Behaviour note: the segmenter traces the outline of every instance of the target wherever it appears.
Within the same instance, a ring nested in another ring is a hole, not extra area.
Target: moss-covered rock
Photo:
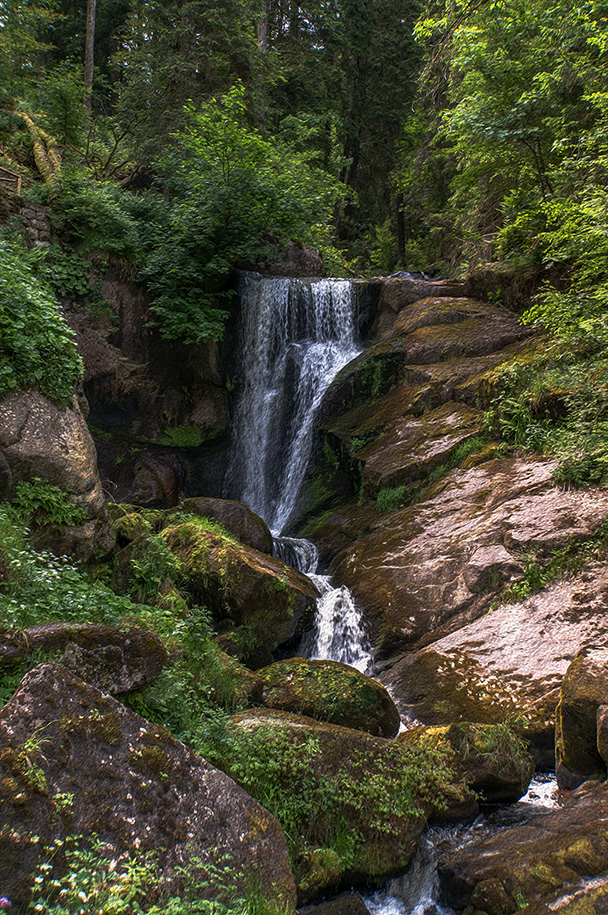
[[[496,803],[513,803],[525,794],[534,770],[534,762],[523,742],[511,728],[504,724],[473,725],[467,722],[457,724],[435,727],[419,727],[406,730],[398,738],[399,742],[406,746],[416,745],[432,747],[442,743],[451,748],[455,757],[455,769],[472,791],[478,794],[481,800]]]
[[[179,561],[179,573],[184,588],[194,601],[210,608],[221,630],[239,627],[244,638],[232,642],[233,649],[227,653],[236,652],[239,659],[256,668],[272,661],[274,652],[278,647],[298,638],[311,626],[317,592],[308,578],[278,560],[219,534],[210,532],[195,522],[186,521],[165,528],[162,533],[163,540]],[[223,650],[231,648],[226,642]]]
[[[559,701],[556,712],[555,742],[556,758],[556,772],[560,788],[574,789],[586,779],[606,776],[606,763],[598,751],[597,732],[597,714],[600,707],[605,704],[608,696],[608,651],[605,647],[588,646],[578,653],[569,666],[561,686]]]
[[[29,883],[44,847],[69,834],[90,836],[94,833],[118,853],[130,850],[155,851],[162,877],[177,890],[178,867],[191,867],[195,884],[197,875],[206,882],[199,885],[200,895],[215,898],[220,891],[208,870],[228,861],[235,895],[246,892],[252,881],[259,882],[265,898],[293,910],[295,889],[282,830],[278,822],[226,776],[171,737],[163,728],[153,725],[56,664],[42,664],[27,675],[15,695],[0,712],[0,789],[2,800],[2,825],[0,829],[0,886],[16,904],[26,906],[30,901]]]
[[[243,543],[259,551],[272,555],[272,536],[266,523],[247,506],[240,502],[222,499],[198,497],[187,499],[183,502],[181,508],[186,512],[215,520],[222,525]]]
[[[333,661],[312,661],[301,658],[292,659],[278,662],[257,672],[264,682],[262,703],[265,707],[304,715],[319,720],[367,732],[376,736],[393,737],[397,734],[400,725],[399,714],[392,700],[384,687],[376,681],[348,665]]]
[[[36,391],[11,393],[0,401],[0,499],[13,498],[17,483],[37,479],[64,490],[74,507],[82,510],[84,521],[72,524],[37,523],[33,532],[36,545],[60,555],[64,554],[83,562],[108,553],[115,544],[98,470],[96,452],[79,403],[75,395],[69,402],[58,406]]]
[[[294,866],[298,870],[300,857],[314,848],[329,848],[338,853],[342,863],[342,883],[354,880],[381,880],[394,873],[402,872],[409,864],[426,821],[428,811],[439,804],[446,787],[454,783],[453,771],[440,749],[400,748],[397,743],[358,731],[283,712],[255,710],[238,714],[231,719],[234,739],[223,765],[228,773],[280,819],[289,838]],[[321,892],[325,883],[324,877],[316,890]],[[313,894],[313,887],[307,884],[307,893]]]
[[[116,695],[142,688],[151,683],[159,676],[168,659],[167,652],[161,640],[151,631],[134,627],[117,627],[88,624],[84,625],[55,622],[9,633],[9,638],[0,640],[0,671],[4,666],[9,668],[17,661],[34,657],[39,661],[41,656],[53,657],[62,652],[62,664],[90,684],[104,691]]]

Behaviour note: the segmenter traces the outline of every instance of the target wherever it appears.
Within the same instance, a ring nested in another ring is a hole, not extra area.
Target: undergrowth
[[[485,414],[485,427],[488,433],[518,450],[548,455],[558,460],[552,476],[556,483],[567,486],[608,485],[608,360],[602,352],[594,349],[572,348],[556,344],[549,352],[527,363],[517,363],[502,370],[498,378],[498,387],[491,409]]]

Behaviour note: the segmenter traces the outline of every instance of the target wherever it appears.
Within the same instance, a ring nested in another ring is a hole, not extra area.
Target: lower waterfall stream
[[[357,285],[347,280],[298,280],[243,273],[241,280],[242,326],[237,383],[240,392],[235,413],[233,451],[226,479],[230,496],[241,500],[266,521],[272,531],[275,556],[309,576],[319,590],[314,628],[303,641],[299,654],[309,658],[341,661],[369,674],[372,667],[372,654],[362,617],[348,588],[333,586],[329,576],[318,574],[318,550],[312,542],[284,535],[306,475],[313,447],[316,419],[325,393],[340,370],[362,350],[357,341]],[[501,827],[501,811],[464,826],[431,828],[425,832],[409,872],[364,900],[372,915],[448,915],[452,912],[439,904],[436,862],[441,853]],[[532,782],[528,794],[510,810],[524,817],[528,805],[554,806],[555,781],[543,775]]]

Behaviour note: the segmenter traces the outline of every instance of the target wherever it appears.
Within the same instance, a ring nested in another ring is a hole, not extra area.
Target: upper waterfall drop
[[[235,413],[235,440],[228,475],[231,490],[265,520],[276,536],[283,531],[293,510],[306,473],[312,447],[315,418],[325,393],[340,370],[360,352],[356,339],[357,304],[354,284],[348,280],[337,279],[305,280],[265,276],[254,273],[244,273],[241,278],[242,330],[240,343],[238,380],[241,390]]]

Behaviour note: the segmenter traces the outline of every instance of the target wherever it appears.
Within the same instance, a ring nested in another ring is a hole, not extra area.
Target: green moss
[[[206,436],[199,427],[193,424],[167,428],[164,432],[158,439],[158,443],[175,448],[197,448],[208,438],[213,436],[207,434]]]

